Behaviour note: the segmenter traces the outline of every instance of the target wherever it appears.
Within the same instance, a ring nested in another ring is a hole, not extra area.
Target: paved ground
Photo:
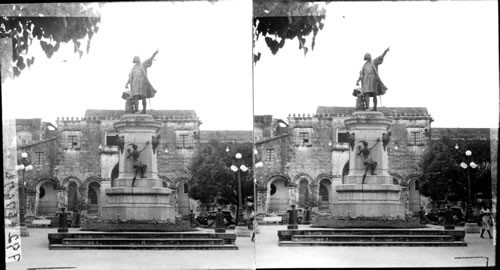
[[[136,270],[143,269],[208,269],[255,269],[254,244],[249,237],[241,237],[236,240],[236,244],[240,250],[220,250],[216,251],[204,250],[111,250],[48,250],[48,232],[56,232],[58,229],[37,229],[29,228],[30,236],[22,239],[22,253],[24,257],[21,262],[11,263],[7,265],[7,270],[35,268],[58,269],[65,269],[63,267],[75,267],[66,269],[132,269]]]
[[[284,225],[277,226],[260,226],[254,249],[254,245],[248,237],[237,239],[236,243],[240,249],[235,251],[173,250],[49,250],[47,236],[50,231],[55,233],[56,229],[30,229],[30,236],[22,239],[23,261],[16,263],[10,263],[6,266],[8,270],[33,268],[58,269],[191,269],[242,269],[267,268],[310,268],[314,267],[333,268],[354,267],[358,268],[371,267],[446,267],[469,266],[486,266],[486,260],[481,258],[469,259],[454,259],[458,257],[483,256],[488,257],[490,266],[495,265],[495,250],[492,240],[479,238],[479,234],[466,235],[467,247],[278,247],[277,229],[287,229]]]
[[[486,259],[455,259],[455,257],[476,256],[484,256],[489,258],[489,266],[495,265],[495,248],[491,239],[481,239],[478,234],[466,235],[465,240],[469,246],[465,247],[317,247],[278,247],[277,230],[286,229],[286,226],[260,226],[256,242],[256,256],[257,268],[343,268],[354,267],[358,268],[389,267],[446,267],[469,266],[486,266]]]

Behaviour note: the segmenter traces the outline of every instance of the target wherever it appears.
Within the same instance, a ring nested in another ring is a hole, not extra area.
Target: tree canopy
[[[264,37],[266,44],[274,55],[285,45],[287,39],[290,40],[297,38],[299,44],[298,48],[306,55],[309,49],[314,50],[315,42],[319,30],[323,29],[325,16],[325,11],[318,3],[310,2],[297,2],[276,1],[254,0],[254,16],[253,20],[254,34],[254,46],[261,36]],[[260,59],[261,52],[254,52],[254,63]],[[309,38],[311,38],[311,43],[310,48],[307,44]]]
[[[242,187],[243,200],[248,196],[253,196],[252,152],[252,143],[240,143],[224,144],[216,140],[213,140],[208,143],[201,145],[199,150],[195,155],[189,168],[191,177],[188,182],[189,188],[189,196],[194,199],[198,200],[203,204],[207,205],[215,203],[222,205],[233,204],[238,206],[238,175],[230,169],[231,165],[239,166],[243,164],[250,169],[246,172],[240,171]],[[242,157],[240,161],[235,160],[235,153],[241,153]],[[225,151],[228,146],[229,152]]]
[[[463,162],[470,164],[471,160],[479,166],[470,171],[473,200],[477,198],[487,199],[491,198],[491,178],[490,155],[490,148],[489,141],[483,140],[476,140],[464,142],[451,140],[444,136],[440,140],[432,142],[425,152],[419,164],[422,173],[419,179],[420,189],[420,193],[425,196],[429,197],[434,201],[445,201],[452,202],[467,201],[467,192],[468,188],[467,177],[467,169],[463,168],[459,165]],[[465,151],[469,149],[472,153],[471,157],[466,157]]]
[[[84,49],[88,53],[93,35],[99,30],[98,25],[100,22],[100,17],[92,16],[84,17],[79,14],[95,14],[86,12],[91,4],[75,3],[70,4],[27,4],[9,5],[10,9],[6,9],[6,5],[3,5],[0,20],[0,38],[8,38],[12,39],[13,53],[13,71],[15,77],[19,76],[24,69],[31,66],[35,60],[34,56],[28,57],[29,48],[33,45],[33,41],[38,42],[48,58],[52,57],[54,53],[58,51],[61,43],[65,43],[72,42],[74,46],[74,52],[82,56]],[[86,43],[83,50],[82,45],[86,38]]]

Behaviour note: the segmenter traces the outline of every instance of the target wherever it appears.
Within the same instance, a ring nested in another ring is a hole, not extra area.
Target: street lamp
[[[237,164],[241,165],[239,167],[235,165],[231,165],[231,170],[238,173],[238,202],[237,221],[237,225],[239,226],[243,226],[245,225],[243,221],[242,202],[242,189],[240,171],[246,172],[249,168],[243,164],[241,164],[241,160],[242,156],[241,153],[236,153],[235,157],[237,161]]]
[[[467,183],[468,189],[468,201],[466,211],[466,220],[469,224],[470,223],[474,222],[473,218],[472,207],[472,192],[470,171],[473,169],[477,168],[478,166],[475,162],[471,161],[472,152],[468,149],[465,153],[467,162],[461,162],[460,165],[462,168],[467,170],[467,179],[468,185]],[[468,162],[469,164],[466,163]]]
[[[30,161],[26,152],[21,153],[21,158],[18,162],[18,166],[17,164],[16,168],[18,171],[22,171],[22,185],[23,189],[26,185],[25,178],[25,172],[27,171],[31,171],[33,168]],[[25,222],[24,218],[25,214],[26,196],[25,192],[23,192],[22,196],[19,197],[20,203],[20,225],[22,229],[22,230],[26,230],[26,235],[27,233],[27,229],[22,227],[25,227]],[[19,191],[21,191],[21,186],[19,186]],[[17,193],[21,195],[21,192]]]

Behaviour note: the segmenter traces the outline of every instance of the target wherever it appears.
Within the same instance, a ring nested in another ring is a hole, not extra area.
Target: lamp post
[[[472,197],[471,176],[471,169],[475,169],[479,166],[471,160],[472,158],[472,153],[469,149],[465,152],[466,158],[466,162],[461,162],[460,166],[462,167],[462,168],[467,170],[467,175],[468,199],[466,211],[466,220],[469,224],[474,222],[473,218],[472,205]]]
[[[233,165],[231,165],[231,169],[233,172],[237,172],[238,182],[238,200],[237,221],[237,225],[240,226],[245,226],[243,219],[242,204],[243,206],[242,199],[242,194],[241,175],[241,171],[245,172],[249,169],[244,164],[240,164],[242,156],[241,153],[236,153],[235,157],[239,166]]]
[[[21,159],[18,161],[18,165],[16,169],[19,171],[22,171],[22,182],[21,184],[23,188],[26,186],[25,177],[25,173],[26,171],[30,171],[34,168],[33,167],[29,158],[28,158],[28,153],[24,152],[21,155]],[[23,192],[22,196],[19,197],[20,205],[20,219],[21,235],[23,236],[27,236],[30,234],[29,233],[25,225],[25,214],[26,196],[25,192]],[[19,186],[19,191],[21,190],[21,186]],[[17,193],[21,195],[21,192]]]

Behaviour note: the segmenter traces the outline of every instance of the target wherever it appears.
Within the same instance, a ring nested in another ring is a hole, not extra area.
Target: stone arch
[[[83,186],[82,185],[82,181],[77,177],[73,176],[69,176],[65,178],[64,178],[62,182],[62,186],[66,187],[66,189],[70,181],[73,181],[77,183],[77,187]]]
[[[172,183],[174,187],[178,189],[179,187],[180,189],[180,185],[188,182],[189,178],[184,176],[180,177],[179,177],[175,179],[173,183]]]
[[[172,182],[173,181],[168,178],[169,177],[163,176],[159,176],[159,177],[162,181],[162,186],[168,188],[173,188]]]
[[[37,180],[34,185],[35,195],[35,215],[54,215],[57,211],[58,207],[61,202],[59,201],[63,199],[59,197],[60,190],[64,189],[64,188],[56,178],[48,177],[44,177]]]
[[[116,162],[112,167],[112,168],[110,172],[110,176],[109,176],[111,188],[115,186],[115,181],[119,176],[119,162]]]
[[[396,173],[390,173],[388,174],[392,177],[393,181],[393,184],[395,184],[403,186],[405,181],[404,182],[404,178],[400,175]]]
[[[411,174],[409,175],[404,178],[403,185],[407,186],[411,183],[410,182],[416,179],[421,175],[418,174]]]
[[[288,185],[292,183],[291,179],[287,176],[282,174],[276,174],[268,177],[266,181],[264,183],[263,187],[269,188],[269,182],[272,180],[276,180],[276,178],[282,178],[286,183]]]
[[[88,177],[83,183],[82,186],[84,187],[88,187],[92,182],[96,182],[100,185],[101,185],[102,179],[102,178],[94,176],[92,176]]]
[[[334,176],[333,175],[324,173],[319,175],[314,179],[313,184],[319,184],[321,180],[327,179],[332,183]]]
[[[174,181],[175,185],[175,187],[177,190],[177,209],[178,213],[182,215],[186,215],[190,214],[191,205],[190,200],[189,193],[189,187],[188,182],[189,178],[185,177],[179,177]]]
[[[61,186],[60,183],[57,178],[51,177],[42,177],[37,180],[31,183],[31,185],[30,186],[28,182],[28,190],[36,190],[36,189],[40,184],[42,182],[51,182],[55,184],[57,189],[58,187],[60,190]]]
[[[266,188],[267,186],[266,195],[266,204],[268,212],[280,212],[284,211],[288,208],[289,202],[289,194],[288,187],[291,183],[290,179],[284,175],[273,175],[268,178],[266,182]]]
[[[294,178],[292,182],[293,183],[297,185],[299,185],[301,180],[303,179],[307,180],[309,185],[313,183],[313,179],[310,175],[303,173],[298,173]]]
[[[342,171],[342,184],[345,184],[345,178],[349,173],[349,159],[344,165]]]
[[[416,212],[420,211],[421,201],[419,189],[418,184],[418,179],[419,175],[415,174],[411,174],[413,175],[410,175],[406,178],[408,194],[408,205],[409,211],[416,213]]]
[[[63,192],[64,200],[64,204],[68,212],[69,211],[77,211],[80,207],[80,199],[79,201],[80,193],[80,188],[82,185],[82,183],[80,179],[74,176],[68,176],[62,182],[62,186],[66,188]]]

